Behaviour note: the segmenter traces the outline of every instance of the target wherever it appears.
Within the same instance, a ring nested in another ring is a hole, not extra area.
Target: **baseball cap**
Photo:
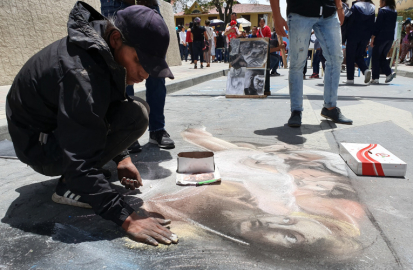
[[[140,62],[147,73],[152,76],[155,77],[175,79],[165,59],[170,39],[169,30],[163,19],[158,12],[144,6],[138,5],[133,5],[117,12],[115,25],[117,26],[122,33],[125,40],[125,44],[135,48]]]
[[[236,25],[238,23],[234,20],[233,19],[230,23],[231,27],[233,25]]]

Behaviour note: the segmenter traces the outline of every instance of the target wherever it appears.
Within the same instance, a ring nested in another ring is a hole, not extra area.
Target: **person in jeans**
[[[166,96],[165,78],[155,78],[150,75],[146,82],[146,100],[150,107],[149,122],[149,142],[158,145],[158,147],[165,149],[171,149],[175,147],[174,141],[170,137],[168,133],[165,129],[165,118],[164,111]],[[157,0],[137,0],[135,4],[135,0],[101,0],[101,13],[106,17],[114,17],[120,11],[134,4],[147,6],[160,14],[159,6]],[[132,152],[137,152],[141,150],[140,144],[135,141],[129,149]],[[126,90],[129,96],[134,96],[133,85],[129,85]]]
[[[270,76],[280,76],[280,75],[277,71],[278,68],[280,63],[282,63],[282,59],[281,55],[277,54],[277,51],[279,51],[283,48],[285,48],[284,42],[283,44],[279,44],[278,41],[278,37],[275,31],[271,34],[270,47]]]
[[[313,74],[309,77],[312,78],[319,78],[320,61],[322,64],[322,66],[325,71],[325,63],[326,61],[323,55],[320,43],[318,39],[316,38],[314,42],[314,48],[316,52],[315,53],[313,60]]]
[[[341,40],[340,22],[344,21],[344,14],[340,0],[287,0],[287,10],[288,24],[281,16],[279,4],[279,0],[270,0],[271,5],[274,16],[274,21],[277,34],[283,36],[288,36],[285,32],[284,27],[289,31],[290,48],[289,53],[290,57],[289,86],[291,106],[291,116],[287,124],[292,127],[297,127],[301,126],[302,113],[303,109],[303,69],[306,64],[307,56],[307,47],[309,43],[311,30],[313,29],[318,37],[326,59],[326,68],[324,90],[324,103],[321,115],[337,123],[348,124],[352,124],[352,120],[345,117],[337,106],[337,93],[340,76],[340,68],[342,59]]]
[[[180,34],[179,32],[180,46],[180,52],[181,60],[182,62],[185,58],[186,63],[187,62],[187,58],[188,54],[187,49],[186,37],[187,33],[185,31],[185,27],[182,27],[181,30]]]
[[[162,226],[168,223],[164,220],[146,217],[136,212],[110,184],[102,172],[102,166],[111,160],[115,161],[117,165],[118,180],[128,189],[134,190],[142,185],[142,180],[136,167],[125,149],[142,135],[147,128],[149,107],[144,100],[132,99],[125,93],[126,85],[139,83],[148,78],[149,74],[155,78],[164,77],[174,78],[165,60],[170,39],[169,32],[163,19],[151,9],[141,6],[133,6],[119,12],[115,22],[109,21],[98,12],[88,5],[80,1],[75,4],[69,16],[67,36],[49,45],[29,59],[16,76],[7,96],[6,113],[10,135],[18,158],[39,173],[48,176],[61,176],[51,199],[56,203],[93,209],[96,214],[121,226],[134,240],[154,245],[161,243],[169,244],[177,241],[176,236]]]
[[[194,20],[194,24],[192,28],[191,27],[191,31],[193,42],[194,69],[197,69],[197,62],[199,57],[201,63],[200,67],[203,68],[203,64],[204,60],[203,55],[203,51],[202,51],[204,44],[204,39],[208,39],[207,38],[205,31],[205,27],[200,26],[201,19],[197,16]]]
[[[351,14],[348,19],[347,32],[346,59],[346,63],[347,79],[344,83],[352,85],[354,81],[355,62],[364,75],[364,83],[369,83],[371,76],[371,70],[369,70],[364,59],[366,48],[369,43],[370,37],[371,37],[375,19],[375,7],[371,0],[360,0],[351,7]]]
[[[218,31],[218,33],[216,39],[216,55],[218,62],[224,61],[223,56],[223,52],[225,40],[225,37],[223,36],[221,31]]]
[[[380,0],[380,8],[378,14],[370,44],[373,48],[372,55],[372,79],[371,84],[379,84],[380,69],[385,73],[386,77],[385,83],[391,82],[397,74],[393,73],[387,61],[387,55],[391,48],[393,43],[394,37],[397,18],[396,5],[395,0]]]

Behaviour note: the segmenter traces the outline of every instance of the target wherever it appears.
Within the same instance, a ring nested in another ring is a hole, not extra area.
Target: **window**
[[[184,18],[176,18],[176,26],[180,25],[183,26],[184,26]]]

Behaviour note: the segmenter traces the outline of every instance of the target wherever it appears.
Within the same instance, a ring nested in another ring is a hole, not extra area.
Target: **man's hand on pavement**
[[[160,243],[170,245],[168,244],[174,243],[174,244],[178,243],[178,237],[174,234],[168,229],[163,226],[170,224],[170,220],[166,220],[162,219],[144,216],[144,217],[139,216],[135,211],[123,222],[122,227],[133,240],[144,243],[156,246]]]
[[[129,157],[119,162],[119,163],[117,167],[118,174],[118,178],[121,182],[121,184],[125,186],[125,188],[133,190],[143,185],[141,177],[136,167],[132,162],[130,157]]]

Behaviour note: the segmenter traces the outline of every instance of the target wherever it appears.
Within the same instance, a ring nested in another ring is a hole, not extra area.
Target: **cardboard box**
[[[215,180],[210,183],[220,182],[221,180],[220,174],[214,162],[214,152],[182,152],[178,154],[177,161],[177,165],[176,184],[181,185],[196,185],[201,182]]]
[[[383,176],[404,177],[407,169],[407,164],[390,152],[378,144],[367,144],[345,143],[340,143],[340,155],[348,165],[357,175],[372,176]]]

